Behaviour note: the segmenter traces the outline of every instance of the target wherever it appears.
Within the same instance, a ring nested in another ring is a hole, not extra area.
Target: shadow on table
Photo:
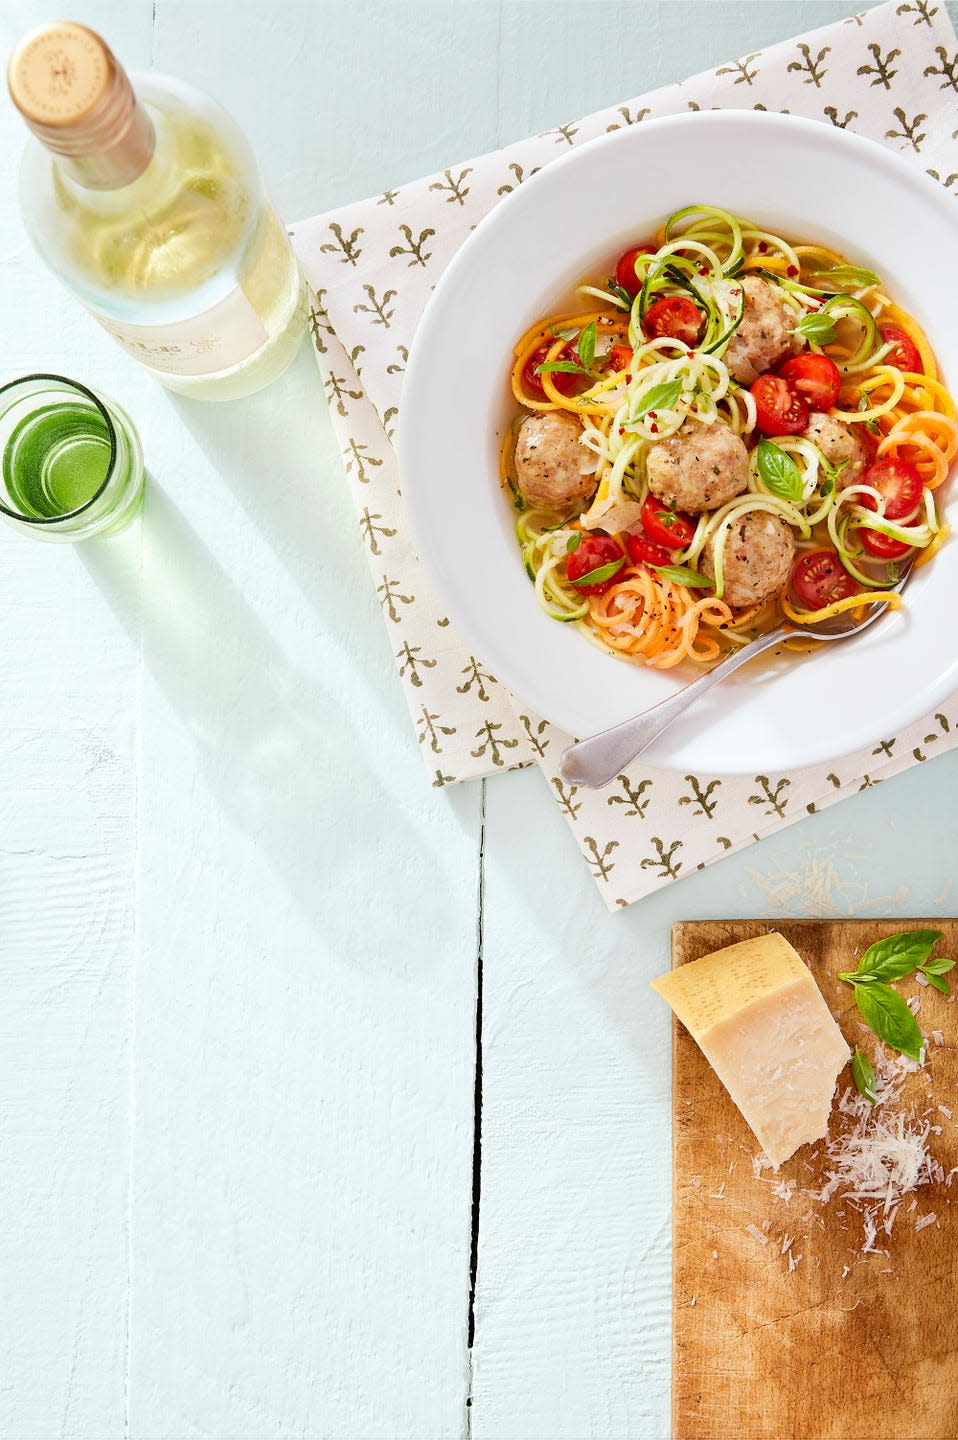
[[[355,607],[352,588],[342,571],[352,558],[329,544],[330,535],[354,535],[357,554],[361,544],[357,520],[351,506],[337,450],[324,426],[326,402],[309,345],[304,345],[292,367],[275,386],[239,401],[213,406],[171,394],[165,396],[196,444],[227,483],[259,534],[263,536],[323,623],[348,625]],[[320,463],[327,451],[336,473],[324,477]]]
[[[402,868],[417,879],[436,870],[438,857],[423,841],[428,832],[414,830],[384,787],[373,782],[378,762],[376,732],[360,733],[327,690],[292,665],[164,491],[152,481],[148,486],[140,556],[133,547],[114,541],[86,545],[78,551],[99,588],[143,654],[144,662],[194,739],[200,772],[222,811],[261,848],[295,900],[327,942],[348,945],[357,928],[356,899],[374,892],[377,869],[401,857]],[[350,946],[350,954],[373,957],[368,946]],[[348,834],[340,828],[346,815],[351,821]],[[430,961],[421,953],[419,969]],[[335,817],[335,833],[326,818]]]

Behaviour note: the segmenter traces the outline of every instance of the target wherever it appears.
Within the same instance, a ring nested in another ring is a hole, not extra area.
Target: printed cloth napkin
[[[538,763],[609,907],[623,906],[848,795],[958,744],[958,694],[938,713],[839,762],[779,775],[684,775],[636,763],[601,792],[566,786],[557,773],[558,757],[570,738],[512,698],[456,635],[415,554],[405,517],[394,447],[403,375],[419,317],[440,274],[466,236],[490,209],[551,159],[604,133],[651,118],[712,107],[780,110],[859,132],[911,157],[945,186],[958,193],[958,43],[943,4],[927,0],[895,1],[643,96],[396,189],[295,225],[290,230],[316,298],[309,325],[373,578],[422,753],[436,786]]]

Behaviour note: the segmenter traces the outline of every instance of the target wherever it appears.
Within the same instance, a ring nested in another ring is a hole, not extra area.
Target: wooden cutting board
[[[825,1206],[806,1194],[824,1184],[824,1142],[803,1148],[777,1172],[754,1173],[758,1143],[688,1032],[675,1020],[673,1058],[673,1440],[955,1440],[958,1435],[958,1181],[923,1185],[902,1201],[890,1237],[879,1231],[879,1253],[863,1254],[862,1214],[836,1196]],[[958,920],[681,923],[673,929],[673,964],[677,966],[721,947],[777,929],[807,961],[848,1042],[872,1057],[879,1043],[863,1026],[849,986],[835,980],[874,940],[903,929],[932,928],[945,932],[936,953],[958,957]],[[947,1174],[958,1160],[958,1004],[910,979],[896,986],[904,996],[920,995],[918,1021],[929,1042],[926,1066],[907,1080],[898,1103],[942,1128],[927,1144]],[[830,1132],[851,1122],[833,1110]],[[838,1081],[838,1094],[852,1084],[848,1066]],[[916,1229],[916,1221],[932,1212],[937,1222]],[[937,1109],[954,1109],[954,1120]]]

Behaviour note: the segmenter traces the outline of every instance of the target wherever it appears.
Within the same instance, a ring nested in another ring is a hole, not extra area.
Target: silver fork
[[[801,636],[820,641],[842,640],[863,631],[886,611],[885,603],[871,604],[865,617],[857,623],[851,619],[854,611],[847,611],[815,626],[802,626],[785,623],[744,646],[714,668],[667,700],[618,725],[568,746],[560,758],[559,772],[563,779],[573,784],[598,789],[608,784],[698,700],[740,667],[789,638]],[[904,587],[911,571],[911,566],[891,589],[899,593]]]

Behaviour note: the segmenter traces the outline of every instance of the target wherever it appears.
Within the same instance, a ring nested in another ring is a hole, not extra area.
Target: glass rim
[[[82,516],[102,497],[115,473],[118,455],[117,430],[109,411],[96,393],[88,387],[66,376],[50,372],[39,372],[21,376],[0,385],[0,397],[17,386],[36,381],[54,381],[69,387],[93,402],[106,424],[110,446],[110,459],[103,482],[96,492],[79,507],[59,515],[46,517],[32,517],[10,508],[0,497],[0,512],[21,524],[38,525],[58,525],[65,521]]]

